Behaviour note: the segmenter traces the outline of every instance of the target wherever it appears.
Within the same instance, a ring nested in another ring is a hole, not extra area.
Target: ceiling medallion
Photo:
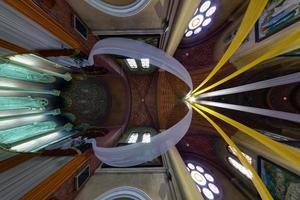
[[[145,7],[149,4],[150,0],[135,0],[134,2],[127,5],[114,5],[110,3],[105,2],[102,0],[85,0],[88,4],[101,11],[107,14],[118,17],[127,17],[135,15],[142,11]]]

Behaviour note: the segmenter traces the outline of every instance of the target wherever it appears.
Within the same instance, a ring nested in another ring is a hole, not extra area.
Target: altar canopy
[[[192,119],[192,108],[187,113],[177,124],[153,137],[151,137],[151,143],[137,143],[125,146],[109,148],[98,147],[95,140],[91,138],[90,142],[92,143],[95,154],[100,160],[109,165],[117,167],[127,167],[141,164],[152,160],[167,151],[171,147],[178,143],[188,130]],[[107,54],[123,56],[136,59],[148,58],[151,64],[156,66],[174,75],[187,84],[192,92],[193,87],[192,80],[187,70],[175,59],[161,50],[145,43],[135,40],[120,38],[109,38],[97,42],[91,51],[89,57],[89,64],[94,65],[94,55],[103,54]]]

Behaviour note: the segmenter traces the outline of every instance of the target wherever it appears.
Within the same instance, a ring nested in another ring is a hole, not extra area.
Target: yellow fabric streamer
[[[286,146],[273,140],[266,136],[258,132],[253,129],[246,126],[228,117],[210,109],[201,105],[197,104],[194,105],[201,110],[206,112],[218,118],[235,127],[239,130],[253,138],[267,147],[289,162],[295,166],[295,167],[300,168],[300,155],[291,148],[289,148]]]
[[[246,159],[242,154],[242,153],[239,149],[235,144],[221,128],[210,118],[204,113],[193,105],[192,106],[194,110],[195,110],[205,118],[217,131],[223,138],[226,142],[229,145],[235,149],[236,151],[237,156],[240,161],[246,168],[250,170],[253,176],[251,179],[251,180],[256,188],[260,195],[263,200],[273,200],[272,196],[271,195],[265,185],[262,181],[260,177],[258,175],[256,171],[252,166]]]
[[[230,45],[220,60],[210,73],[202,82],[193,92],[194,93],[199,90],[200,86],[201,87],[211,79],[220,69],[231,57],[239,47],[251,30],[264,9],[268,1],[269,0],[251,0],[249,4],[246,12],[241,23],[236,35],[232,41]]]
[[[300,48],[300,31],[299,29],[292,32],[285,38],[277,42],[276,43],[274,48],[264,54],[245,66],[230,75],[211,85],[193,94],[195,95],[193,96],[197,96],[209,90],[214,88],[219,85],[230,80],[235,77],[254,67],[258,64],[264,61],[281,54],[284,53]]]

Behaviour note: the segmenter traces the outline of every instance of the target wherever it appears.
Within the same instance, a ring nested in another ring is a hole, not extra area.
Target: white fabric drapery
[[[95,140],[91,140],[95,154],[100,160],[109,165],[119,167],[127,167],[141,164],[145,162],[150,161],[167,151],[171,147],[178,143],[187,131],[190,125],[192,117],[192,110],[191,107],[185,116],[178,123],[166,130],[151,138],[151,143],[137,143],[125,146],[108,148],[98,147]],[[178,61],[161,50],[145,43],[135,40],[120,38],[109,38],[97,42],[91,51],[89,57],[89,64],[94,65],[94,55],[103,54],[119,55],[136,59],[147,58],[150,60],[150,64],[154,65],[176,76],[188,85],[192,92],[193,87],[192,80],[188,72]]]

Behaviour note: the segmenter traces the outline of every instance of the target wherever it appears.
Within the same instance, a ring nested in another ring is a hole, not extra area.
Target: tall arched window
[[[241,173],[245,176],[250,179],[252,178],[252,174],[250,170],[249,170],[240,163],[236,157],[236,151],[233,147],[229,146],[228,145],[228,150],[232,155],[233,156],[229,156],[227,159],[230,164],[231,165]],[[252,165],[252,157],[242,152],[242,154],[251,165]]]
[[[245,153],[243,151],[242,154],[251,165],[252,165],[252,157],[251,157]],[[228,150],[232,155],[237,156],[236,151],[233,147],[229,146],[228,145]]]
[[[129,136],[128,141],[128,143],[136,143],[138,139],[138,133],[133,133]]]
[[[129,144],[141,142],[142,143],[151,143],[151,137],[155,136],[157,133],[158,132],[154,129],[150,127],[135,127],[127,130],[124,135],[128,135],[126,139],[126,143],[131,143]]]
[[[150,143],[151,141],[151,134],[149,133],[144,133],[142,139],[142,143]]]
[[[217,199],[221,199],[221,190],[216,180],[213,176],[211,172],[202,166],[198,164],[190,162],[189,162],[185,165],[187,165],[187,169],[195,183],[198,189],[202,194],[205,199],[212,200]]]
[[[236,169],[245,176],[250,179],[252,178],[252,174],[251,171],[246,168],[238,161],[234,158],[230,156],[227,158],[229,163]]]

